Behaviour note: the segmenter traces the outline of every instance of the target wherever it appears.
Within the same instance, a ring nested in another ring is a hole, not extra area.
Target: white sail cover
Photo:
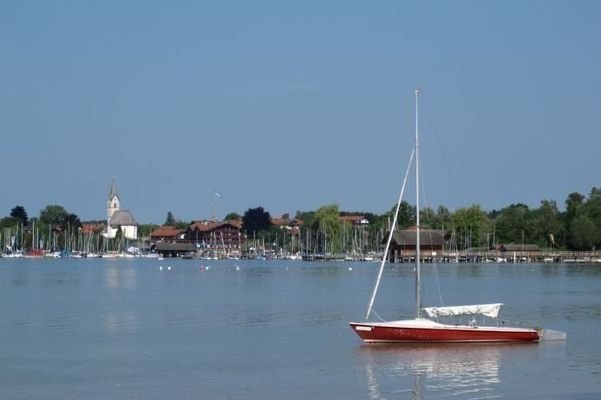
[[[471,315],[480,314],[492,318],[497,318],[499,310],[503,303],[497,303],[493,304],[467,305],[460,306],[440,307],[433,307],[423,308],[430,317],[435,318],[442,316],[452,316]]]

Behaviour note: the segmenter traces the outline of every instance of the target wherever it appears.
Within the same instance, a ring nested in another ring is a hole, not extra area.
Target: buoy
[[[353,271],[351,270],[354,268],[350,267],[348,269],[349,271]]]
[[[162,265],[161,267],[160,265],[159,270],[162,271],[163,269]]]
[[[171,266],[168,266],[167,269],[168,270],[170,271],[171,270]]]
[[[236,265],[235,269],[237,270],[235,271],[239,271],[240,269],[240,267]]]

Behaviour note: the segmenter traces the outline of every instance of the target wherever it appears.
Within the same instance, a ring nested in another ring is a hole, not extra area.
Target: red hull
[[[529,342],[539,341],[539,332],[535,329],[480,326],[459,326],[438,324],[434,323],[430,326],[418,326],[418,324],[404,324],[400,321],[389,323],[350,323],[351,327],[363,341],[368,343],[413,342],[425,342],[429,343],[438,342]]]

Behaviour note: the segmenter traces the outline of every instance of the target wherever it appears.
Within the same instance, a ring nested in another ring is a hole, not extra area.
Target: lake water
[[[54,260],[0,259],[0,398],[5,399],[343,399],[487,399],[492,398],[601,399],[601,265],[451,264],[424,267],[425,304],[452,304],[504,302],[500,317],[567,332],[568,341],[532,344],[407,346],[363,345],[348,325],[349,320],[362,320],[377,273],[378,263],[312,263],[297,261],[250,261],[62,259]],[[385,319],[413,316],[413,267],[409,265],[387,266],[375,308]]]

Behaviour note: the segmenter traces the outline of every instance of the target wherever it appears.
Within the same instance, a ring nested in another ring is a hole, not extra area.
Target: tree
[[[570,246],[575,250],[590,250],[596,246],[598,246],[601,241],[601,234],[598,228],[588,216],[584,215],[580,215],[575,217],[570,225]]]
[[[399,211],[397,221],[397,225],[398,229],[405,229],[415,224],[416,220],[415,207],[409,204],[407,201],[403,200],[399,207]],[[397,205],[395,204],[391,209],[388,214],[391,224],[394,217],[396,211]]]
[[[248,234],[252,234],[254,232],[260,233],[265,231],[269,229],[271,225],[271,219],[270,214],[263,209],[263,207],[256,207],[258,208],[248,209],[242,218],[242,224],[243,222],[242,230]]]
[[[0,228],[12,228],[16,227],[19,223],[20,222],[17,218],[11,217],[5,217],[1,219],[0,220]]]
[[[490,230],[490,222],[486,214],[479,205],[473,205],[467,208],[460,208],[453,214],[452,219],[454,225],[457,230],[457,234],[458,246],[461,248],[468,248],[482,246],[488,246],[488,242]]]
[[[568,248],[575,250],[588,250],[601,247],[601,194],[597,188],[592,189],[589,199],[580,204],[568,226]]]
[[[69,213],[64,220],[62,228],[66,228],[76,229],[82,226],[79,218],[76,214],[70,213]]]
[[[552,247],[555,247],[561,245],[560,241],[564,234],[565,229],[561,219],[561,215],[558,209],[556,202],[551,200],[542,200],[539,208],[533,211],[533,225],[535,229],[534,238],[535,243]]]
[[[234,212],[231,212],[225,216],[225,221],[228,221],[240,219],[241,217],[240,215]]]
[[[171,211],[168,211],[166,219],[164,223],[164,225],[170,226],[174,226],[176,223],[176,221]]]
[[[44,224],[44,225],[63,226],[69,214],[64,207],[57,205],[48,205],[45,209],[41,210],[39,218],[40,222]]]
[[[577,212],[580,207],[584,203],[585,197],[581,194],[577,192],[574,192],[569,194],[565,202],[566,206],[566,225],[569,225],[574,217],[575,217]]]
[[[18,220],[22,225],[26,226],[28,223],[28,216],[26,211],[24,207],[18,205],[11,210],[10,216]]]
[[[534,235],[532,234],[534,230],[532,214],[527,205],[519,203],[513,204],[508,207],[501,209],[498,216],[495,220],[495,234],[497,243],[532,243]]]
[[[340,215],[339,210],[337,205],[329,205],[319,208],[315,213],[315,217],[312,223],[311,227],[314,232],[317,232],[316,242],[318,251],[324,253],[337,253],[341,251],[341,240],[342,222],[339,217]]]

